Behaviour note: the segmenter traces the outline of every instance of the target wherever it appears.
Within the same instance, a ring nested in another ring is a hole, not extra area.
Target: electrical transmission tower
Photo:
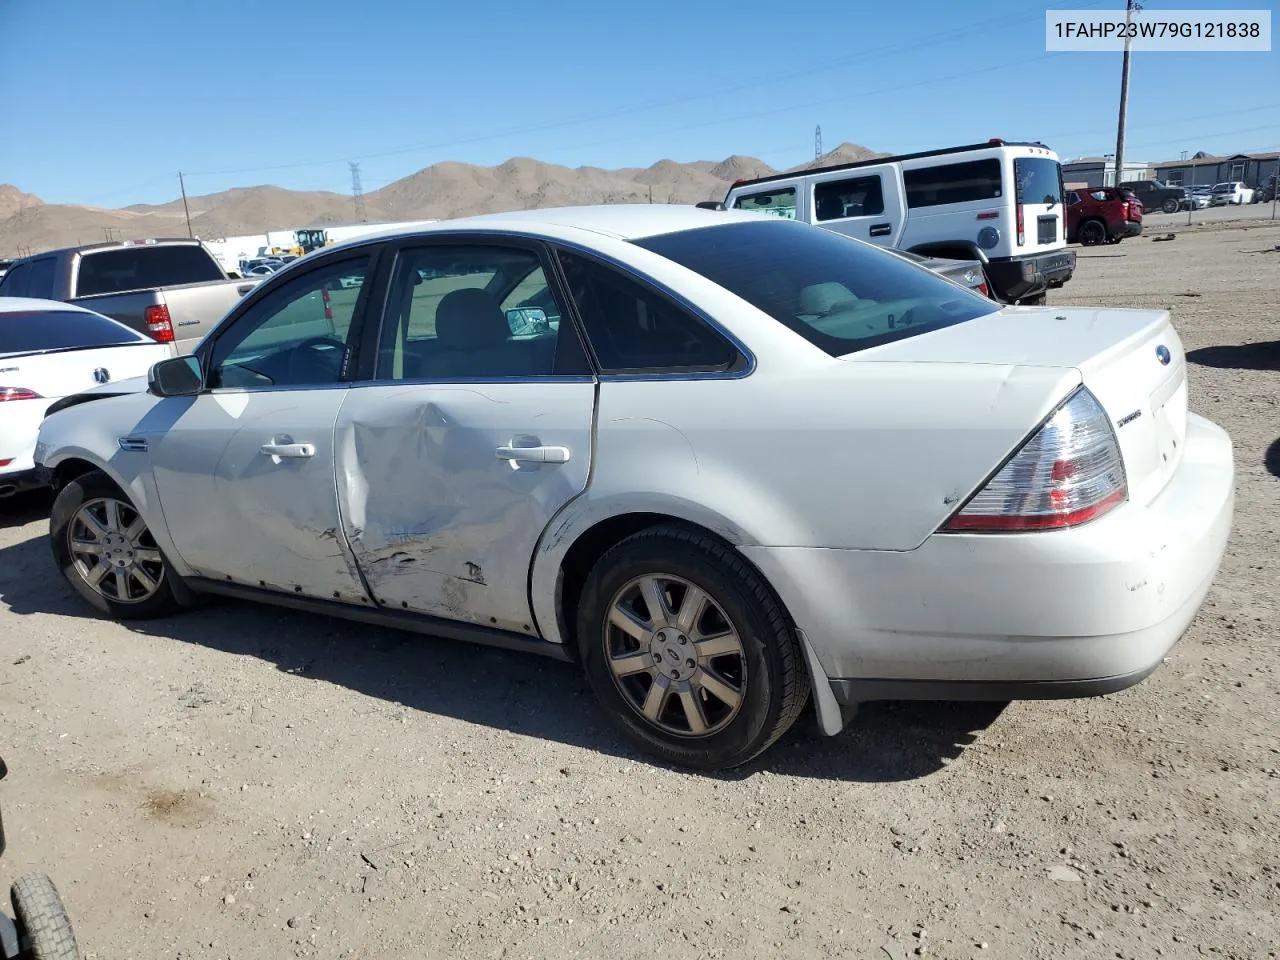
[[[822,134],[820,125],[816,125],[815,130],[814,148],[815,150],[815,159],[818,159],[823,154],[822,141]]]
[[[366,222],[366,214],[361,181],[360,166],[359,162],[349,162],[352,181],[352,194],[356,219],[360,222]]]

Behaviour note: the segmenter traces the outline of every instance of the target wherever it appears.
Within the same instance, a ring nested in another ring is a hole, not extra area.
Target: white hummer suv
[[[1012,303],[1043,303],[1047,289],[1062,286],[1073,274],[1077,256],[1066,245],[1061,166],[1057,154],[1039,143],[990,142],[806,170],[734,182],[722,205],[800,220],[876,244],[928,256],[981,261],[995,298]]]

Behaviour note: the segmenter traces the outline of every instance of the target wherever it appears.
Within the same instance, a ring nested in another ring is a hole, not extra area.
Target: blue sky
[[[999,137],[1042,140],[1066,157],[1113,151],[1121,58],[1115,53],[1045,53],[1044,6],[1020,0],[990,0],[985,6],[944,0],[739,0],[735,3],[664,0],[630,3],[577,0],[309,0],[273,4],[232,0],[0,0],[0,178],[49,201],[115,206],[174,199],[180,168],[193,195],[258,183],[349,192],[348,160],[359,160],[366,193],[441,159],[493,165],[515,155],[571,165],[646,166],[660,159],[713,159],[743,152],[782,168],[812,158],[816,123],[828,149],[843,141],[902,152]],[[1280,52],[1144,53],[1133,55],[1127,157],[1145,160],[1176,158],[1183,151],[1238,152],[1280,148]],[[1151,0],[1147,9],[1229,9],[1250,4]],[[1120,9],[1123,0],[1059,0],[1053,8]]]

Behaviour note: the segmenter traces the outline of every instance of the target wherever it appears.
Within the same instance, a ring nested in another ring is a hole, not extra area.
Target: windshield
[[[149,342],[147,338],[108,318],[93,313],[68,310],[32,310],[0,313],[0,355],[72,348],[94,348],[142,342]]]
[[[996,311],[994,303],[900,257],[832,231],[790,221],[763,221],[708,226],[642,239],[633,242],[706,277],[745,300],[833,356],[840,356],[956,324]]]
[[[217,262],[203,247],[192,244],[173,244],[130,247],[86,253],[81,256],[77,279],[76,296],[87,296],[226,279]]]
[[[1017,203],[1021,205],[1028,204],[1056,204],[1062,201],[1061,167],[1057,161],[1040,157],[1019,157],[1014,160]]]

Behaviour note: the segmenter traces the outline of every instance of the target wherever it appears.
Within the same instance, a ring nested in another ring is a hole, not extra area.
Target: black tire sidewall
[[[776,628],[769,612],[755,594],[754,584],[709,556],[706,550],[682,537],[662,535],[628,539],[607,553],[588,576],[578,609],[577,632],[579,655],[591,684],[608,715],[632,737],[670,762],[707,769],[720,769],[741,764],[767,747],[783,707],[779,687],[782,665],[774,648]],[[712,736],[694,739],[667,734],[644,722],[618,689],[606,662],[602,633],[612,598],[631,579],[656,572],[680,577],[700,586],[721,606],[739,633],[745,654],[747,678],[743,704],[727,728]]]
[[[10,901],[14,911],[20,942],[28,941],[32,960],[78,960],[81,956],[66,908],[52,880],[42,874],[26,875],[10,888]],[[29,890],[32,885],[38,888],[33,892]],[[45,936],[52,930],[53,937]],[[52,923],[41,923],[48,920]]]
[[[1081,228],[1081,241],[1082,245],[1089,246],[1102,244],[1107,238],[1106,229],[1098,220],[1091,220],[1084,223]]]
[[[76,569],[68,542],[68,533],[73,517],[85,502],[103,497],[112,498],[132,505],[131,501],[105,473],[95,470],[69,481],[59,490],[51,508],[49,528],[50,546],[56,565],[72,589],[96,610],[114,619],[145,619],[171,613],[176,607],[171,586],[172,569],[164,556],[165,575],[159,590],[146,600],[135,603],[123,603],[111,600],[91,588]]]

